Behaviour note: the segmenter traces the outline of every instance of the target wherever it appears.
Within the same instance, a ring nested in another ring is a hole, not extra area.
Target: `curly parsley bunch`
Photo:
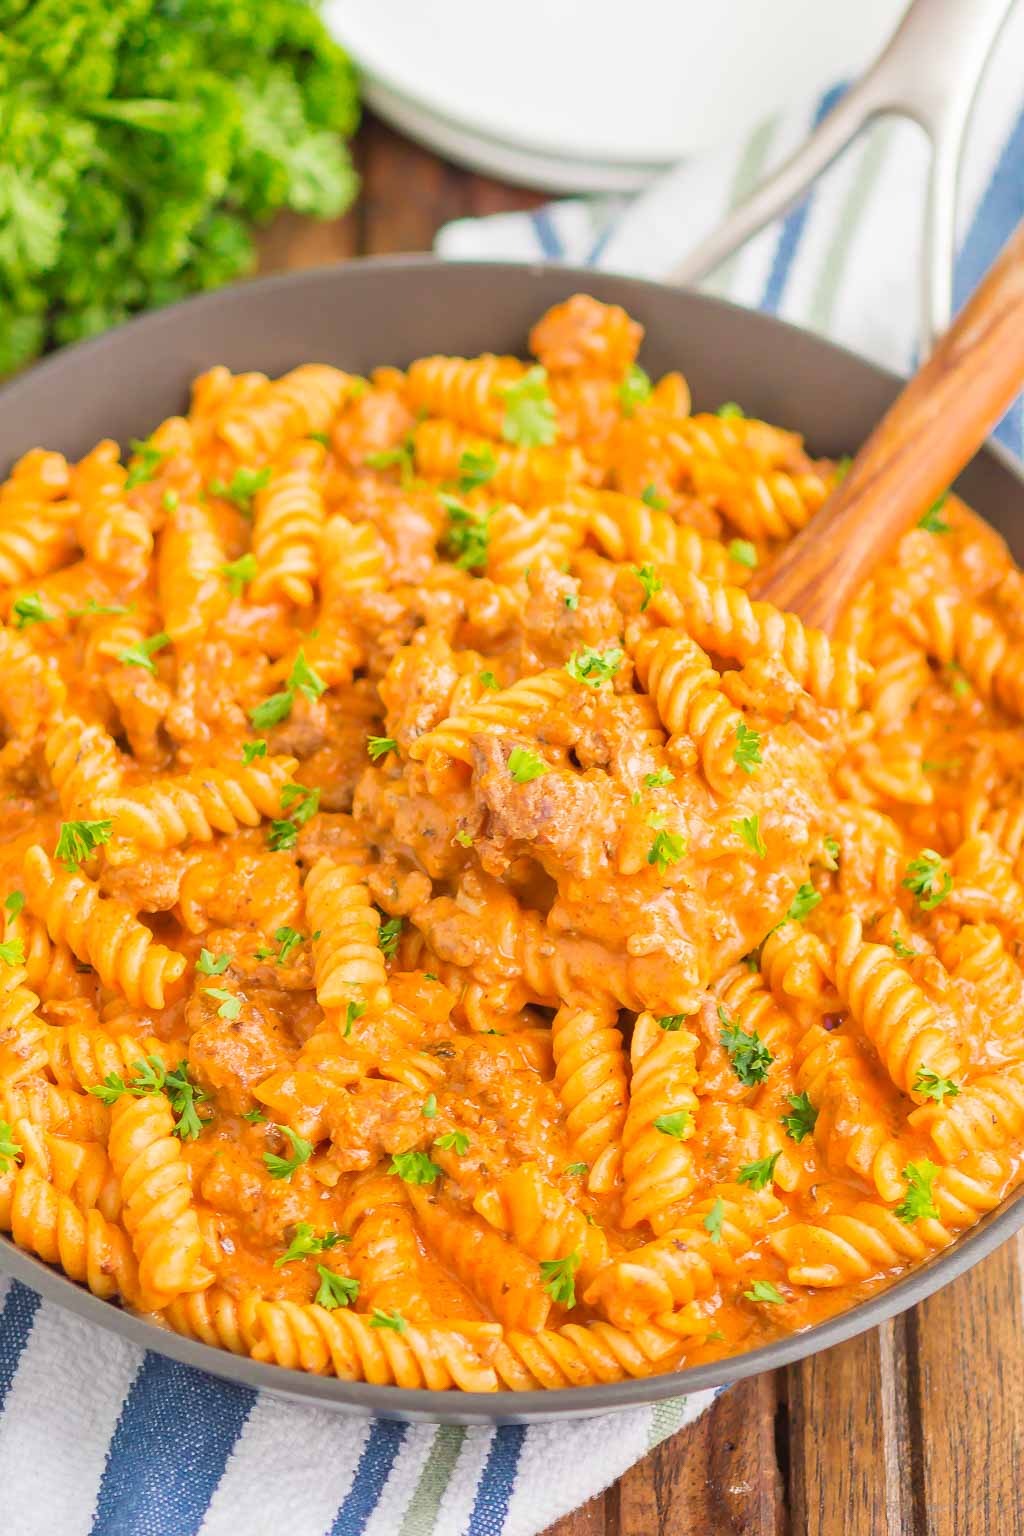
[[[93,335],[141,309],[224,284],[253,266],[250,226],[284,207],[318,218],[338,217],[356,193],[356,179],[344,142],[359,120],[356,80],[346,53],[329,37],[314,5],[302,0],[0,0],[0,375],[26,364],[47,346]]]

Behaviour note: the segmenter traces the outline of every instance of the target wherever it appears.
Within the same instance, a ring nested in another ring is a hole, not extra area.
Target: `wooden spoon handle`
[[[806,622],[831,632],[853,594],[888,547],[953,482],[1024,384],[1024,221],[922,369],[910,381],[862,447],[848,473],[823,508],[752,584],[755,595],[796,613]]]

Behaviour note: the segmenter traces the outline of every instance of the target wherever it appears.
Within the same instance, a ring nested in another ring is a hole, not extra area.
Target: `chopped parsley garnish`
[[[567,610],[572,611],[577,611],[579,604],[579,599],[578,594],[567,594],[564,598],[564,605]]]
[[[580,1263],[580,1254],[574,1250],[563,1258],[541,1261],[539,1266],[543,1280],[543,1288],[555,1303],[567,1308],[575,1306],[576,1302],[574,1278]]]
[[[37,623],[45,623],[54,620],[57,615],[46,610],[40,593],[36,592],[17,598],[12,605],[12,613],[14,617],[14,628],[20,630]]]
[[[497,472],[498,464],[492,449],[489,445],[484,445],[479,451],[465,449],[460,456],[458,468],[458,488],[461,494],[465,494],[489,482]]]
[[[230,963],[230,956],[226,953],[222,952],[215,957],[209,950],[203,947],[196,963],[196,970],[201,974],[209,976],[222,975]]]
[[[913,893],[920,907],[927,911],[934,909],[949,895],[953,887],[953,882],[949,872],[943,869],[940,855],[933,850],[925,849],[919,857],[908,864],[906,874],[901,883],[903,887]]]
[[[834,484],[838,486],[848,475],[853,463],[853,458],[848,455],[844,455],[837,461],[834,473]]]
[[[305,825],[318,810],[321,790],[289,782],[282,787],[280,794],[280,805],[282,810],[290,812],[291,820],[298,826]]]
[[[68,616],[73,617],[79,617],[109,615],[123,615],[134,611],[135,604],[123,605],[119,604],[101,605],[94,599],[90,599],[83,607],[66,609]]]
[[[489,541],[489,523],[492,509],[472,510],[453,497],[439,492],[439,498],[448,515],[448,524],[444,539],[446,547],[455,557],[455,566],[468,571],[481,571],[486,567]]]
[[[367,740],[367,749],[370,757],[374,762],[391,752],[397,752],[397,743],[394,738],[383,736],[370,736]]]
[[[240,999],[224,988],[203,988],[204,994],[219,1002],[217,1016],[226,1020],[235,1020],[240,1016],[242,1004]]]
[[[389,1174],[396,1175],[407,1183],[418,1186],[431,1185],[442,1173],[441,1168],[433,1162],[427,1153],[416,1151],[393,1154],[391,1164],[388,1170]]]
[[[645,775],[643,780],[645,787],[650,788],[666,787],[674,781],[674,776],[670,769],[664,767],[656,771]]]
[[[327,1251],[342,1241],[341,1234],[331,1231],[319,1236],[315,1235],[311,1225],[306,1222],[298,1222],[295,1227],[292,1241],[286,1252],[274,1261],[274,1267],[278,1268],[312,1254]]]
[[[742,1166],[737,1173],[737,1182],[748,1186],[755,1190],[765,1189],[772,1181],[776,1164],[781,1154],[779,1150],[771,1155]]]
[[[811,1103],[807,1092],[798,1094],[788,1093],[786,1097],[792,1113],[781,1117],[781,1123],[790,1139],[799,1144],[813,1132],[818,1116],[818,1112]]]
[[[952,1080],[941,1076],[922,1066],[918,1071],[913,1085],[914,1091],[942,1105],[946,1098],[956,1098],[960,1092],[958,1085]]]
[[[255,728],[261,730],[271,727],[279,723],[290,715],[294,701],[294,692],[290,688],[267,697],[249,711],[249,719]]]
[[[22,911],[25,904],[25,897],[23,892],[19,891],[13,891],[8,895],[3,904],[6,912],[10,915],[12,919],[17,917]]]
[[[683,1139],[692,1128],[693,1122],[692,1112],[685,1109],[679,1111],[662,1115],[655,1118],[653,1122],[654,1128],[661,1133],[675,1139]]]
[[[508,772],[516,783],[522,784],[530,782],[549,771],[548,766],[540,756],[528,748],[517,746],[511,750],[507,763]]]
[[[773,1283],[762,1280],[755,1280],[751,1288],[743,1293],[744,1298],[756,1302],[762,1302],[776,1304],[784,1304],[785,1299]]]
[[[242,749],[242,760],[245,765],[250,765],[258,758],[266,757],[268,749],[266,739],[257,739],[243,744]]]
[[[325,692],[327,686],[305,659],[304,649],[300,647],[288,678],[288,689],[300,692],[309,699],[315,701]]]
[[[899,958],[911,960],[916,958],[918,952],[901,938],[897,930],[893,928],[890,937],[891,946]]]
[[[719,1019],[723,1027],[719,1040],[730,1057],[734,1072],[741,1083],[748,1088],[765,1081],[773,1059],[771,1052],[755,1031],[748,1034],[737,1024],[732,1021],[723,1006],[719,1004],[717,1010]]]
[[[465,1155],[469,1148],[470,1143],[469,1138],[464,1132],[454,1131],[445,1134],[435,1140],[435,1145],[442,1150],[453,1150],[459,1156]]]
[[[687,1015],[683,1014],[675,1014],[657,1017],[657,1022],[659,1027],[667,1032],[676,1032],[681,1029],[686,1019]]]
[[[612,645],[602,651],[589,646],[578,652],[574,651],[565,665],[565,669],[573,680],[590,687],[597,688],[602,682],[615,676],[621,667],[624,655],[622,648]]]
[[[298,829],[293,821],[286,819],[276,819],[271,822],[268,832],[267,841],[268,848],[272,851],[285,851],[295,847],[297,843]]]
[[[403,443],[392,448],[379,451],[367,455],[364,462],[370,468],[380,470],[391,468],[398,468],[401,487],[407,489],[412,485],[414,477],[413,441],[411,435]]]
[[[474,840],[472,834],[466,830],[462,829],[455,832],[454,837],[454,841],[462,847],[467,848],[473,846]]]
[[[370,1327],[388,1329],[403,1334],[407,1331],[409,1325],[397,1310],[393,1309],[390,1313],[375,1307],[372,1311],[370,1319]]]
[[[935,1164],[926,1159],[919,1162],[909,1162],[901,1172],[908,1186],[905,1198],[895,1207],[895,1213],[900,1220],[909,1225],[921,1218],[939,1219],[940,1212],[933,1198],[933,1184],[939,1170]]]
[[[421,1108],[421,1117],[428,1119],[435,1119],[438,1111],[436,1095],[432,1092],[424,1102]]]
[[[955,700],[960,701],[971,692],[971,684],[958,663],[952,661],[946,669],[952,694]]]
[[[292,1157],[284,1158],[269,1152],[263,1153],[263,1161],[271,1177],[275,1179],[290,1180],[293,1173],[311,1158],[314,1146],[285,1125],[278,1125],[277,1129],[287,1138],[292,1148]]]
[[[756,569],[758,564],[758,558],[755,545],[750,541],[734,538],[727,544],[727,554],[731,560],[750,569]]]
[[[379,947],[385,958],[392,958],[396,953],[402,926],[402,917],[395,917],[381,924],[378,936]]]
[[[137,644],[128,647],[117,655],[117,660],[125,665],[142,667],[152,674],[156,674],[156,666],[152,658],[158,652],[170,644],[170,636],[164,631],[143,640]]]
[[[745,418],[745,413],[741,407],[735,402],[730,401],[722,404],[718,409],[716,414],[723,419]]]
[[[505,410],[502,425],[502,436],[505,441],[524,447],[550,445],[558,437],[555,407],[548,394],[546,369],[538,365],[531,368],[519,379],[499,386],[498,391],[504,400]]]
[[[15,937],[0,943],[0,962],[9,967],[18,967],[23,965],[25,960],[24,942],[19,938]]]
[[[211,479],[207,488],[210,494],[233,503],[246,517],[252,514],[252,501],[255,494],[267,486],[270,480],[270,468],[255,470],[243,466],[236,469],[230,481],[226,482],[220,478]]]
[[[234,561],[223,564],[220,568],[222,574],[226,579],[231,592],[235,597],[240,596],[245,586],[255,578],[258,572],[255,556],[251,552],[244,554]]]
[[[733,829],[737,834],[758,857],[765,858],[767,850],[759,829],[759,818],[757,814],[736,820],[731,823]]]
[[[820,904],[822,898],[810,882],[804,882],[799,887],[786,914],[786,920],[801,921]]]
[[[165,511],[171,512],[177,509],[180,500],[179,493],[173,489],[169,489],[164,491],[162,498],[162,506]]]
[[[201,1134],[204,1122],[195,1109],[196,1104],[208,1099],[209,1095],[192,1083],[189,1078],[189,1064],[183,1058],[175,1069],[166,1071],[163,1086],[175,1118],[173,1133],[182,1140],[195,1140]]]
[[[714,1202],[710,1210],[703,1219],[703,1226],[709,1234],[711,1242],[719,1245],[722,1241],[722,1224],[725,1212],[724,1200],[719,1196]]]
[[[241,1115],[243,1119],[252,1124],[265,1123],[267,1118],[261,1108],[257,1107]]]
[[[488,670],[483,670],[477,676],[482,687],[490,691],[499,691],[501,686],[492,671]]]
[[[134,456],[124,483],[124,489],[129,490],[140,484],[148,482],[154,478],[159,466],[166,454],[155,447],[150,439],[143,440],[131,439],[130,444]]]
[[[13,1129],[12,1124],[0,1119],[0,1173],[6,1173],[12,1163],[16,1163],[23,1155],[22,1146],[13,1139]]]
[[[368,1005],[364,1002],[348,1001],[346,1008],[346,1015],[343,1030],[343,1038],[350,1038],[353,1024],[367,1012]]]
[[[308,440],[313,441],[318,443],[326,449],[329,449],[331,445],[331,440],[328,432],[316,431],[312,431],[307,434]]]
[[[735,731],[736,743],[733,752],[733,759],[740,769],[748,775],[753,773],[756,765],[762,764],[761,747],[761,736],[756,730],[749,728],[742,721],[737,724]]]
[[[667,500],[659,494],[655,485],[651,482],[643,491],[641,495],[641,500],[647,505],[655,510],[665,510],[668,504]]]
[[[663,582],[652,564],[647,563],[640,567],[634,567],[634,571],[644,590],[644,597],[640,611],[645,612],[653,596],[663,590]]]
[[[647,402],[652,392],[652,385],[649,375],[635,363],[629,367],[619,388],[619,400],[623,416],[627,418],[633,417],[637,406]]]
[[[349,1306],[358,1296],[360,1286],[358,1280],[337,1273],[318,1263],[316,1270],[320,1283],[314,1298],[314,1303],[328,1310]]]
[[[828,834],[823,840],[823,857],[821,861],[826,869],[834,873],[838,868],[840,853],[840,845],[837,839]]]
[[[303,942],[303,934],[291,927],[286,925],[278,928],[273,935],[275,942],[280,946],[275,963],[278,967],[286,963],[293,950]]]
[[[951,532],[951,526],[942,514],[948,497],[948,492],[944,492],[920,518],[917,527],[934,534],[945,534]]]
[[[589,1165],[585,1162],[576,1162],[566,1166],[564,1170],[565,1176],[572,1177],[585,1177],[589,1171]]]
[[[111,820],[65,822],[61,824],[55,852],[55,856],[69,872],[73,872],[92,852],[110,840],[113,824]]]
[[[678,862],[683,856],[686,846],[685,838],[681,834],[658,830],[647,854],[647,864],[657,867],[659,873],[664,874],[670,866]]]

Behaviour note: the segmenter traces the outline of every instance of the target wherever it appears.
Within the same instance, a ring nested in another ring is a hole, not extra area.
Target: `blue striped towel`
[[[353,1420],[229,1384],[140,1349],[45,1302],[18,1283],[0,1281],[0,1512],[5,1536],[371,1536],[534,1536],[614,1480],[655,1445],[706,1409],[714,1394],[706,1393],[604,1418],[532,1428],[468,1429]],[[880,124],[823,179],[804,204],[716,272],[712,290],[825,332],[890,366],[907,370],[916,351],[917,259],[926,150],[916,128],[901,124]],[[543,255],[656,277],[757,180],[766,167],[800,141],[832,96],[763,126],[742,143],[669,174],[632,204],[610,199],[558,203],[531,215],[511,214],[448,225],[437,241],[443,255],[530,258]],[[993,67],[973,127],[962,188],[963,232],[957,271],[958,298],[970,291],[1024,212],[1024,116],[1019,61],[1024,55],[1024,6],[1019,6]],[[1018,402],[999,430],[1008,447],[1024,449],[1024,417]]]

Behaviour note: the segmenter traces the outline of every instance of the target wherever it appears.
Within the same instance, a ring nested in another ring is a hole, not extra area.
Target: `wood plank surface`
[[[1024,1235],[903,1318],[783,1371],[738,1384],[720,1397],[708,1414],[667,1441],[623,1476],[617,1485],[550,1528],[544,1536],[1024,1536]],[[283,215],[260,236],[261,273],[318,265],[359,255],[430,249],[437,227],[450,219],[536,205],[543,197],[455,168],[368,117],[356,143],[356,157],[363,183],[359,204],[342,219],[322,225]]]

